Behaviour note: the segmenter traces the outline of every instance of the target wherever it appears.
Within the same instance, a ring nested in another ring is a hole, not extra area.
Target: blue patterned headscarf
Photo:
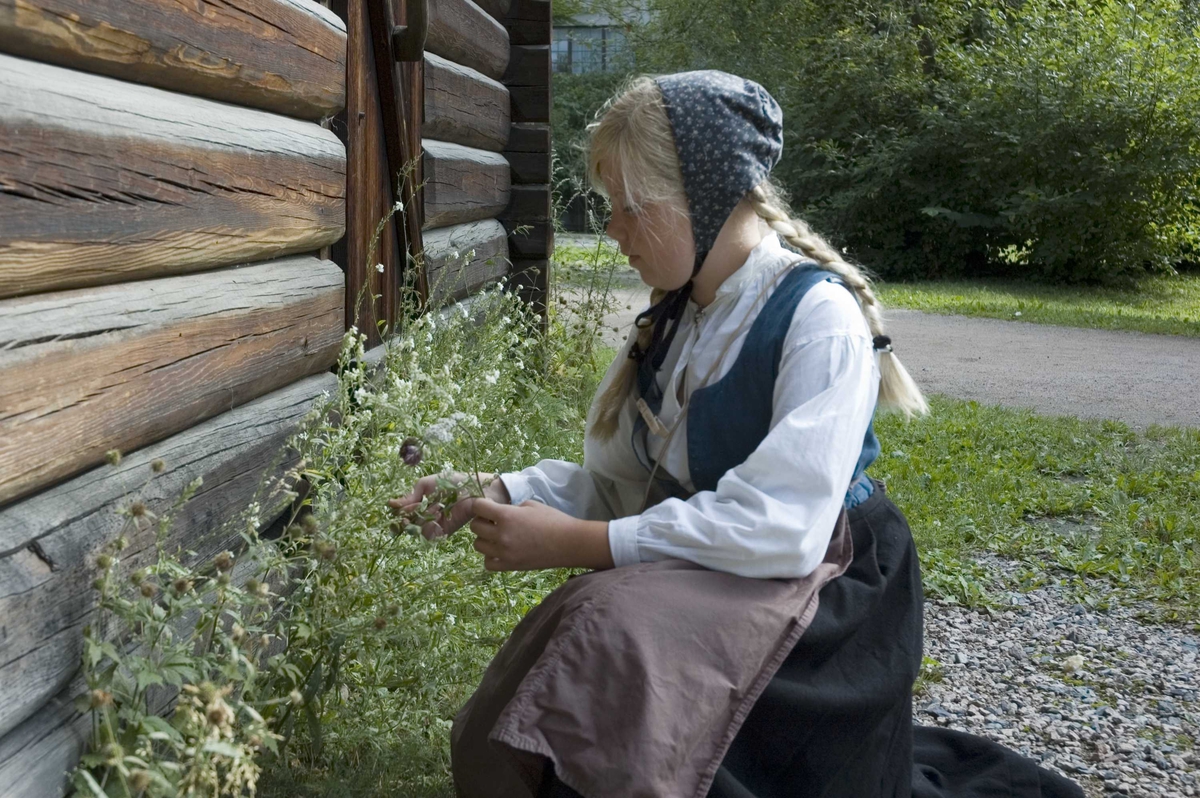
[[[760,184],[779,160],[782,149],[782,111],[775,100],[759,83],[716,70],[698,70],[657,77],[676,145],[693,232],[696,254],[692,278],[698,273],[719,232],[733,210],[751,189]],[[644,350],[635,343],[628,354],[641,365],[639,384],[655,390],[652,378],[664,360],[694,285],[690,279],[684,286],[668,293],[661,301],[637,317],[638,327],[655,326],[651,341]]]

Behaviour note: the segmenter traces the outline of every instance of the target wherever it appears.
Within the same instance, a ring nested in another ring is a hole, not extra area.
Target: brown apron
[[[536,795],[549,759],[559,780],[587,798],[703,798],[730,744],[756,700],[813,619],[821,587],[846,570],[853,558],[850,530],[844,511],[838,519],[823,562],[807,578],[790,580],[756,579],[710,570],[676,559],[595,572],[569,579],[522,619],[488,668],[478,689],[456,716],[452,732],[452,770],[457,793],[464,798],[526,798]]]

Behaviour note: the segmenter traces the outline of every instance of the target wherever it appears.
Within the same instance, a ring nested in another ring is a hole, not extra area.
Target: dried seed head
[[[305,531],[310,534],[316,534],[319,530],[319,523],[313,514],[309,513],[304,515],[301,519],[300,523]]]
[[[146,582],[140,586],[140,594],[146,598],[153,598],[157,591],[156,587],[152,583]]]
[[[244,587],[247,592],[253,594],[259,590],[260,582],[254,578],[250,578],[244,583]]]
[[[140,793],[144,793],[150,786],[152,779],[150,772],[143,769],[135,769],[130,771],[128,778],[128,783],[130,788],[135,794]]]
[[[410,437],[404,440],[401,445],[399,451],[401,459],[405,464],[411,467],[417,466],[423,460],[423,452],[420,445],[420,441],[416,438]]]
[[[99,568],[104,569],[108,569],[113,563],[113,559],[110,555],[102,554],[97,557],[96,563]]]
[[[214,564],[218,571],[225,572],[230,571],[234,566],[234,557],[230,552],[226,551],[217,555],[214,559]]]
[[[234,720],[234,714],[231,708],[221,698],[216,698],[206,706],[206,717],[212,725],[223,729],[231,725]]]
[[[259,598],[267,598],[270,594],[270,587],[268,583],[264,582],[259,582],[254,592]]]
[[[330,541],[319,541],[314,545],[314,549],[320,558],[329,561],[336,559],[337,548],[336,544]]]
[[[230,574],[226,573],[222,573],[218,575],[216,582],[222,587],[227,586],[232,582]]]
[[[233,623],[230,633],[230,637],[235,643],[240,644],[245,640],[247,633],[244,627],[237,623]]]
[[[374,619],[373,625],[377,630],[381,630],[386,627],[388,622],[387,619],[381,616],[379,616]]]
[[[176,594],[180,596],[190,591],[193,586],[193,582],[187,578],[180,577],[175,580],[172,586]]]
[[[162,459],[154,459],[151,464],[151,469],[155,474],[161,473],[165,470],[166,464]]]
[[[265,649],[270,645],[272,636],[269,634],[264,634],[260,636],[259,641],[260,646]]]
[[[124,751],[121,745],[114,742],[110,742],[101,748],[101,753],[109,763],[115,765],[121,762],[124,757]]]
[[[398,604],[390,604],[387,609],[388,614],[394,616],[399,614],[400,608]]]
[[[92,689],[89,694],[89,706],[93,709],[99,709],[109,707],[113,705],[113,697],[111,693],[101,689]]]
[[[147,512],[147,508],[144,502],[140,501],[134,501],[129,507],[129,514],[135,518],[141,518],[146,516]]]
[[[121,462],[122,455],[120,451],[116,449],[112,449],[105,452],[105,459],[108,464],[115,466]]]
[[[133,769],[128,776],[128,783],[130,787],[135,793],[139,792],[143,792],[150,786],[151,780],[151,776],[149,772],[143,769]]]
[[[92,582],[92,586],[95,590],[102,591],[105,589],[106,584],[106,580],[102,577],[98,577]]]
[[[291,538],[298,538],[302,536],[303,532],[303,528],[298,524],[289,524],[285,530],[285,535]]]
[[[205,681],[198,684],[197,693],[203,702],[207,704],[214,700],[219,695],[216,686],[211,682]]]
[[[129,578],[131,583],[135,586],[140,586],[147,576],[145,569],[139,569],[131,573]]]

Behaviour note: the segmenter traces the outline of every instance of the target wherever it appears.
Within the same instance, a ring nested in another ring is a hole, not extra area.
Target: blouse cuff
[[[637,535],[640,516],[630,516],[609,521],[608,526],[608,536],[610,549],[615,567],[637,564],[641,562],[637,544]]]
[[[527,477],[522,473],[501,473],[500,479],[509,493],[511,505],[516,506],[534,498],[534,492]]]

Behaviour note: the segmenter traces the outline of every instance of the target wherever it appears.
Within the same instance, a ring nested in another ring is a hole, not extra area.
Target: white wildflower
[[[444,444],[451,442],[454,437],[454,428],[458,423],[451,418],[443,418],[427,427],[424,434],[426,440],[433,443]]]
[[[383,263],[377,263],[375,268],[377,272],[382,274],[385,271],[385,267]]]
[[[402,201],[397,201],[393,207],[394,212],[401,213],[404,211],[404,205]]]
[[[482,376],[485,382],[490,385],[495,385],[498,381],[500,374],[499,369],[495,369],[486,373]]]

